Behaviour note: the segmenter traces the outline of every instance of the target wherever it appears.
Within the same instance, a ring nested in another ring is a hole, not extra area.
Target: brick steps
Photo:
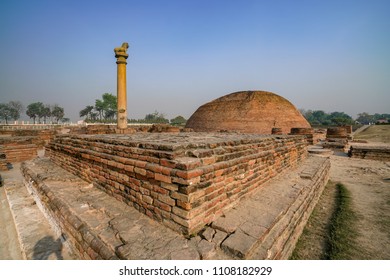
[[[288,210],[269,232],[264,238],[264,242],[260,246],[259,253],[255,253],[250,258],[261,259],[288,259],[293,250],[296,243],[309,217],[318,201],[327,182],[329,177],[330,161],[326,159],[311,179],[310,177],[311,183],[306,182],[302,192],[295,202],[291,206]]]
[[[229,212],[225,213],[224,217],[216,220],[211,226],[231,234],[222,244],[222,247],[227,253],[242,259],[286,259],[290,255],[301,232],[324,187],[328,179],[330,166],[330,162],[328,158],[311,156],[296,171],[283,174],[265,185],[255,193],[253,198],[246,200]],[[241,241],[246,239],[251,241],[245,243]]]

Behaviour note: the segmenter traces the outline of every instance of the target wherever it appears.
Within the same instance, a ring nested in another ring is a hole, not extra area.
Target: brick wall
[[[32,159],[37,157],[37,152],[36,137],[0,137],[0,154],[5,154],[5,158],[6,162],[14,163],[15,162],[19,162]]]
[[[121,201],[133,206],[141,212],[175,230],[187,235],[195,233],[220,215],[224,209],[231,207],[237,203],[241,197],[257,188],[282,171],[295,165],[307,156],[306,141],[304,136],[272,136],[240,134],[201,134],[197,133],[161,134],[140,133],[132,135],[74,135],[58,136],[46,147],[46,151],[55,163],[97,186]]]

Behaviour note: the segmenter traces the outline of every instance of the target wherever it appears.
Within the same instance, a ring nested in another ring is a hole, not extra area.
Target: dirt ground
[[[357,159],[353,159],[337,156],[333,156],[331,160],[331,175],[330,179],[334,182],[340,182],[351,192],[352,198],[352,209],[357,215],[356,225],[358,228],[358,236],[357,241],[360,247],[355,253],[352,259],[383,259],[390,260],[390,163],[371,160]]]
[[[350,191],[352,198],[352,209],[356,214],[357,240],[358,248],[352,251],[351,259],[357,259],[390,260],[390,162],[351,158],[339,153],[340,154],[331,156],[331,168],[330,177],[331,183],[325,189],[301,237],[300,244],[295,253],[298,259],[325,259],[326,246],[325,242],[330,220],[335,206],[335,183],[341,183]],[[356,139],[366,140],[370,143],[378,143],[386,145],[390,145],[390,126],[372,126],[353,137]]]

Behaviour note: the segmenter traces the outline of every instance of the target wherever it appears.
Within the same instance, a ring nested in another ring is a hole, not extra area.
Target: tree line
[[[354,119],[349,115],[343,112],[337,112],[327,113],[321,110],[308,110],[300,109],[301,113],[312,126],[339,126],[344,125],[367,124],[371,124],[383,122],[384,123],[390,123],[390,114],[377,114],[371,115],[365,112],[358,114],[358,118]]]
[[[44,104],[41,102],[33,102],[27,106],[25,113],[30,119],[32,119],[34,124],[39,123],[43,123],[47,124],[48,122],[55,123],[63,122],[67,122],[70,120],[68,118],[64,118],[65,114],[64,112],[64,108],[56,104],[52,105]],[[11,120],[16,121],[20,119],[22,113],[24,112],[25,108],[20,101],[11,101],[7,103],[0,103],[0,119],[5,121],[6,125]]]
[[[109,123],[116,122],[117,114],[117,97],[110,93],[104,93],[101,99],[96,99],[94,105],[88,105],[78,113],[80,117],[84,117],[84,121],[88,123]],[[143,119],[128,119],[128,123],[163,123],[175,125],[185,125],[187,120],[183,116],[178,116],[170,120],[166,118],[165,114],[157,111],[148,114],[147,113]]]

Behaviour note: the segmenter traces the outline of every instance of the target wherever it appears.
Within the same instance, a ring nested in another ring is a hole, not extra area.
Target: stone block
[[[212,243],[205,240],[201,240],[198,245],[198,250],[201,257],[201,259],[205,260],[212,259],[215,255],[216,253],[215,244]]]
[[[214,229],[210,227],[206,227],[206,229],[202,232],[200,234],[201,237],[209,242],[211,242],[216,232],[215,229]]]
[[[247,257],[251,250],[255,245],[257,241],[256,239],[250,236],[239,230],[238,230],[232,234],[221,244],[221,248],[226,252],[241,259],[243,259]]]

